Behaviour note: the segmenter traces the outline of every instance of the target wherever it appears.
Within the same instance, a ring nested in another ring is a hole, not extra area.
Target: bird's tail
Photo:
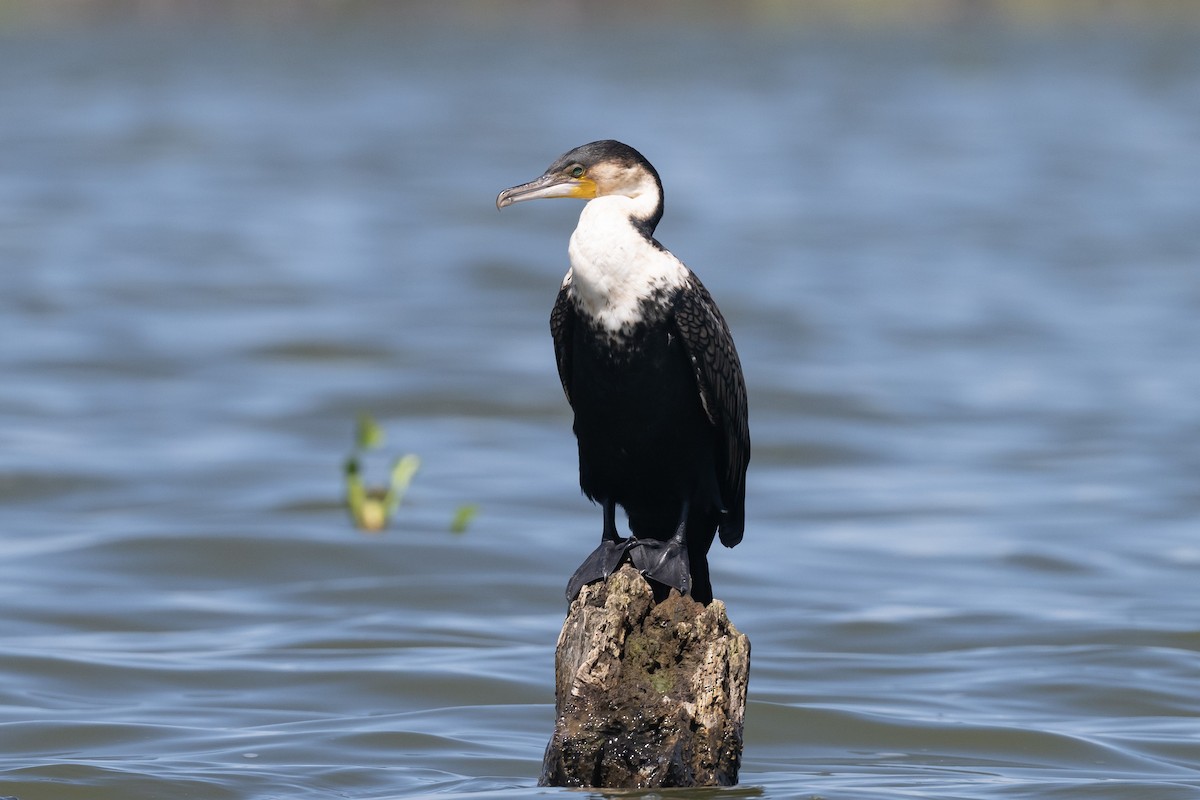
[[[741,542],[744,532],[744,510],[740,507],[733,512],[725,512],[719,523],[719,537],[722,544],[727,547],[732,548]]]

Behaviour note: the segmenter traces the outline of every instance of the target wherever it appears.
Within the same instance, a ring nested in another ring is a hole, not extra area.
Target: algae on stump
[[[749,640],[731,624],[719,599],[706,606],[674,593],[656,605],[646,580],[627,563],[605,581],[586,586],[570,607],[559,638],[556,655],[556,727],[545,756],[540,785],[621,788],[689,787],[736,784],[741,757],[750,650]]]

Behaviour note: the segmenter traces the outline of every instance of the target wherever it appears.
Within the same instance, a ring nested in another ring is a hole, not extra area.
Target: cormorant
[[[582,492],[603,507],[602,543],[575,572],[566,590],[572,601],[584,584],[607,578],[626,556],[653,584],[660,599],[670,586],[706,605],[713,598],[706,555],[719,528],[722,544],[733,548],[743,538],[745,477],[750,454],[746,390],[741,366],[728,326],[706,288],[692,271],[652,237],[664,208],[661,180],[654,167],[634,148],[609,139],[580,146],[562,155],[536,180],[504,190],[497,198],[497,208],[539,198],[569,197],[587,200],[569,244],[570,268],[563,279],[550,320],[559,377],[573,412]],[[615,506],[625,509],[632,537],[623,540],[616,531]]]

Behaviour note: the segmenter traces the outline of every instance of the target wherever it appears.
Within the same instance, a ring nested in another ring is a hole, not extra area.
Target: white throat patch
[[[664,295],[684,284],[689,271],[674,255],[653,245],[631,222],[631,215],[647,215],[642,198],[608,195],[591,200],[583,209],[568,248],[571,267],[564,281],[584,312],[612,335],[618,335],[643,318],[643,302],[657,295]]]

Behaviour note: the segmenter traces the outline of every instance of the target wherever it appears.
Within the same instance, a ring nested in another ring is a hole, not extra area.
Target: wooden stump
[[[570,607],[558,641],[556,656],[556,727],[545,754],[540,786],[643,788],[735,785],[740,767],[750,650],[750,641],[731,624],[719,599],[706,606],[674,593],[656,605],[646,580],[627,563],[605,581],[586,586]]]

